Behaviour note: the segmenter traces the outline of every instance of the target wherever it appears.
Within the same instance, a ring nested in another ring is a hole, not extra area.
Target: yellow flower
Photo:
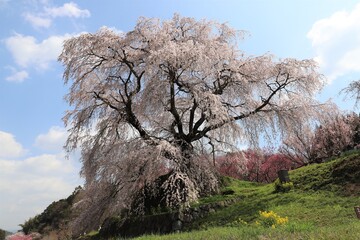
[[[276,228],[277,225],[283,225],[287,223],[288,222],[288,218],[286,217],[281,217],[278,215],[273,211],[259,211],[260,218],[259,221],[256,221],[256,225],[263,225],[261,226]]]

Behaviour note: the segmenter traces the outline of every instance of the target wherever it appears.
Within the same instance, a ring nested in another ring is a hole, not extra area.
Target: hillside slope
[[[137,239],[325,239],[360,239],[360,220],[355,217],[354,206],[360,206],[360,153],[354,153],[326,163],[307,166],[290,172],[290,178],[294,185],[294,189],[287,193],[274,193],[274,184],[259,184],[227,179],[224,190],[234,190],[234,196],[214,196],[201,199],[201,203],[221,201],[225,198],[233,197],[240,199],[232,205],[212,213],[196,221],[186,229],[190,232],[160,236],[145,236]],[[272,228],[257,226],[256,222],[261,221],[260,211],[271,211],[280,216],[288,218],[288,223],[283,226]]]
[[[294,189],[287,193],[274,193],[274,184],[261,184],[236,180],[227,177],[223,177],[223,187],[222,192],[227,194],[216,195],[201,199],[198,203],[193,204],[194,209],[212,203],[221,203],[233,199],[232,204],[227,205],[200,218],[185,226],[186,233],[173,234],[160,236],[145,236],[138,239],[265,239],[360,239],[360,221],[355,217],[354,206],[360,205],[360,153],[352,153],[330,162],[319,164],[310,165],[290,172],[290,178],[294,185]],[[51,213],[59,217],[55,220],[47,219],[48,224],[44,225],[44,221],[37,221],[32,227],[43,232],[51,232],[52,228],[57,227],[57,222],[66,223],[69,219],[59,219],[60,216],[70,216],[68,203],[73,202],[74,196],[51,205],[40,215],[35,219],[42,220]],[[256,226],[256,222],[260,219],[259,211],[272,211],[280,216],[288,218],[288,224],[274,229]],[[99,235],[95,231],[89,239],[99,239]],[[54,214],[65,210],[68,214]]]
[[[296,187],[298,189],[306,191],[326,190],[349,196],[359,196],[360,192],[360,153],[356,152],[355,153],[347,152],[342,157],[326,163],[310,165],[290,172],[290,176]]]

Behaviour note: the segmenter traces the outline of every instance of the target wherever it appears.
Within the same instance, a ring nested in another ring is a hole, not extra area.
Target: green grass
[[[219,195],[201,199],[196,205],[226,200],[232,198],[239,199],[235,203],[194,222],[191,226],[187,227],[187,232],[165,235],[148,235],[137,238],[138,240],[149,239],[255,239],[341,239],[360,239],[360,220],[356,218],[353,206],[360,206],[360,192],[348,194],[347,185],[359,186],[358,176],[360,169],[358,163],[360,159],[359,153],[353,153],[323,164],[310,165],[290,172],[290,177],[294,184],[294,190],[287,193],[274,193],[274,184],[260,184],[234,180],[229,178],[224,179],[223,190],[234,190],[234,195]],[[283,217],[288,217],[289,221],[285,226],[280,226],[274,229],[261,227],[255,224],[259,217],[259,211],[269,211],[271,210]]]
[[[310,239],[317,240],[351,240],[360,239],[360,224],[353,224],[346,227],[332,227],[314,228],[313,226],[309,226],[305,224],[289,224],[287,227],[274,229],[266,229],[262,227],[254,227],[250,226],[246,227],[216,227],[205,230],[200,230],[196,231],[165,235],[161,236],[157,235],[148,235],[135,239],[139,240],[187,240],[191,239],[198,240],[237,240],[241,239],[248,240],[254,239],[265,240],[285,240],[283,239],[296,240]]]

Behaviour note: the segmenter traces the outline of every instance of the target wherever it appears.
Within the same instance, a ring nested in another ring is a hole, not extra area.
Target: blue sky
[[[125,32],[131,30],[140,16],[170,19],[174,13],[199,19],[205,18],[227,23],[235,29],[248,31],[249,35],[244,41],[239,43],[239,48],[251,55],[259,55],[270,52],[279,57],[314,58],[319,62],[320,70],[328,79],[328,83],[319,97],[322,101],[332,98],[342,110],[354,110],[354,100],[343,101],[343,96],[339,96],[339,91],[348,85],[351,80],[360,79],[360,1],[320,0],[191,0],[106,0],[102,1],[88,0],[75,1],[49,0],[0,0],[0,186],[0,228],[11,230],[18,229],[17,225],[40,212],[51,202],[68,196],[82,181],[78,176],[80,165],[76,154],[66,160],[62,147],[67,135],[61,119],[68,107],[62,98],[67,91],[62,79],[62,66],[56,61],[63,40],[83,32],[94,32],[104,25]]]

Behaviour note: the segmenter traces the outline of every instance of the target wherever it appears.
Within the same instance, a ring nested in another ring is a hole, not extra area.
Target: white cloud
[[[18,83],[22,82],[29,77],[29,75],[27,71],[21,70],[23,71],[16,71],[11,75],[5,78],[6,81],[13,82],[18,82]]]
[[[0,152],[0,158],[6,157],[7,158],[14,158],[22,156],[26,151],[22,146],[21,144],[16,141],[14,136],[11,134],[6,132],[0,131],[0,147],[1,145]]]
[[[339,11],[327,18],[322,19],[314,23],[310,31],[308,32],[307,37],[311,40],[313,48],[315,49],[317,55],[315,59],[319,62],[320,66],[330,81],[335,79],[340,76],[353,72],[360,72],[360,3],[351,11]]]
[[[76,3],[70,2],[66,3],[62,6],[58,7],[43,7],[43,11],[35,13],[27,13],[23,14],[23,16],[33,27],[38,28],[48,28],[51,26],[53,19],[61,17],[78,18],[83,18],[90,17],[91,15],[89,10],[85,9],[80,9]],[[43,5],[48,5],[47,1],[43,2],[40,3]]]
[[[12,134],[4,132],[0,132],[0,191],[1,195],[0,200],[0,227],[4,229],[13,230],[17,229],[18,224],[24,223],[24,221],[40,213],[52,202],[69,196],[76,186],[82,184],[78,174],[79,168],[78,163],[74,158],[66,159],[63,150],[53,154],[43,153],[29,157],[22,155],[24,151],[20,143],[17,142]],[[48,139],[49,140],[53,139],[60,141],[60,137],[56,134],[62,130],[54,127],[49,130],[42,140]]]
[[[52,22],[52,20],[47,17],[43,17],[34,15],[30,13],[26,13],[25,15],[24,13],[24,17],[26,21],[30,22],[30,23],[33,27],[38,28],[42,27],[45,28],[49,28],[51,26]]]
[[[71,3],[66,3],[62,6],[61,7],[45,8],[45,11],[47,15],[53,17],[53,18],[60,17],[70,17],[79,18],[90,17],[90,11],[86,9],[80,9],[77,5],[76,3],[70,2]]]
[[[33,170],[33,174],[34,173],[41,175],[44,173],[54,172],[57,173],[67,173],[72,172],[73,168],[68,160],[65,160],[65,156],[62,154],[55,155],[53,154],[43,154],[43,155],[32,157],[25,159],[22,163],[23,170],[28,169],[36,165],[36,169]]]
[[[56,61],[59,54],[61,53],[63,41],[72,36],[68,34],[61,36],[51,36],[39,43],[36,38],[32,36],[24,36],[20,34],[14,34],[14,35],[6,39],[5,42],[7,48],[11,53],[17,64],[22,67],[34,67],[40,70],[48,69],[51,62]]]
[[[77,172],[74,167],[74,163],[64,159],[61,155],[55,155],[43,154],[43,155],[27,158],[23,160],[12,160],[0,159],[0,190],[1,194],[0,203],[0,227],[10,230],[16,229],[19,224],[24,223],[24,221],[42,212],[51,202],[56,201],[69,196],[76,186],[81,183],[78,177]]]
[[[46,134],[41,134],[36,138],[35,142],[35,146],[36,146],[44,150],[51,151],[58,151],[56,152],[62,151],[63,146],[65,143],[68,135],[66,129],[64,128],[59,127],[55,126],[50,129]]]

